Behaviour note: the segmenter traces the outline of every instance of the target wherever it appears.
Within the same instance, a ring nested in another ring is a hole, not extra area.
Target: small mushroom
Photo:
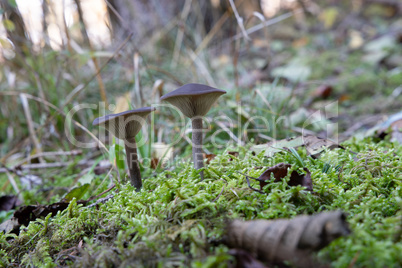
[[[136,188],[136,192],[140,190],[142,186],[142,183],[139,165],[138,161],[137,148],[135,137],[141,129],[142,126],[145,121],[145,117],[156,109],[152,107],[145,107],[134,110],[131,110],[116,114],[112,114],[97,118],[93,121],[93,125],[96,126],[98,125],[103,127],[110,132],[116,137],[120,139],[124,140],[126,152],[126,156],[127,164],[129,168],[130,178],[131,184]]]
[[[202,117],[205,116],[212,106],[220,96],[226,93],[226,91],[200,84],[190,83],[192,84],[187,84],[159,98],[166,101],[175,106],[187,117],[191,119],[192,123],[192,139],[194,168],[198,170],[203,167],[202,140]],[[200,175],[203,180],[203,171]]]

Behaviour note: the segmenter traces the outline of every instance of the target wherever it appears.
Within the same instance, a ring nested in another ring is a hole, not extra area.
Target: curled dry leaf
[[[240,157],[239,156],[239,152],[235,151],[228,151],[228,154],[236,158]],[[230,160],[231,161],[234,159],[231,157]]]
[[[33,205],[23,206],[18,209],[14,213],[13,217],[9,220],[3,223],[0,227],[0,231],[6,232],[11,232],[19,234],[19,227],[22,225],[28,226],[30,222],[35,220],[38,218],[42,218],[46,217],[50,212],[52,215],[56,215],[58,211],[63,211],[69,206],[69,202],[58,202],[48,205]],[[81,204],[85,205],[88,201],[77,201],[77,204]]]
[[[210,160],[211,162],[216,156],[216,154],[207,154],[203,153],[203,158],[207,160],[206,163],[206,164],[210,164]]]
[[[210,163],[216,156],[216,154],[207,154],[203,153],[203,159],[206,159],[206,164],[210,164]],[[229,158],[229,161],[232,161],[233,159],[233,157],[239,157],[239,152],[233,151],[228,151],[228,154],[232,156],[232,157]]]
[[[258,178],[254,178],[244,174],[246,178],[251,178],[259,181],[260,185],[260,190],[251,187],[249,183],[248,179],[247,180],[250,188],[259,192],[264,193],[262,190],[263,187],[268,184],[271,179],[271,174],[274,179],[273,183],[274,182],[279,182],[288,175],[288,169],[291,168],[291,165],[286,163],[281,163],[269,168],[262,173]],[[309,191],[313,191],[313,186],[310,171],[306,168],[304,168],[305,174],[300,175],[297,171],[293,171],[290,176],[288,183],[289,186],[295,186],[300,185],[305,187]]]
[[[281,263],[285,261],[290,261],[295,267],[318,267],[318,264],[314,262],[311,256],[311,252],[320,250],[337,238],[348,235],[350,232],[346,219],[346,215],[340,211],[335,211],[331,212],[325,212],[310,216],[305,215],[296,217],[294,219],[262,220],[247,221],[235,220],[230,223],[227,227],[226,234],[224,241],[230,248],[240,248],[248,251],[259,260],[272,263]]]

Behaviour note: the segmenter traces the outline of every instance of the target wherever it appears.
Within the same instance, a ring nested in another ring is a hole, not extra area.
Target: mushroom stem
[[[127,163],[129,170],[130,176],[130,180],[131,184],[135,187],[137,192],[141,190],[142,184],[140,169],[138,160],[138,156],[137,151],[136,142],[134,137],[125,140],[126,157]]]
[[[203,167],[203,163],[202,140],[202,126],[203,122],[202,121],[202,117],[191,118],[192,122],[192,151],[194,164],[194,168],[197,170]],[[200,173],[201,179],[202,180],[204,179],[202,170]]]

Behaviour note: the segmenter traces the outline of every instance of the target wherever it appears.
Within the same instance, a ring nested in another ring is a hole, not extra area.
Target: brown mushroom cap
[[[222,95],[226,93],[226,91],[214,88],[206,85],[191,83],[192,84],[187,84],[165,95],[160,98],[161,100],[165,100],[175,106],[187,117],[192,118],[198,116],[205,116],[217,99]]]
[[[94,126],[98,125],[103,127],[117,137],[117,138],[125,140],[126,139],[135,137],[141,129],[143,120],[147,116],[152,112],[155,111],[155,107],[146,107],[132,110],[131,110],[116,114],[112,114],[97,118],[93,122]]]

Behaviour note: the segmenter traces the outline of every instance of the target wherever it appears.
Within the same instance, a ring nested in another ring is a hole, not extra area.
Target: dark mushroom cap
[[[97,118],[93,121],[93,125],[96,126],[98,125],[103,127],[110,132],[115,136],[120,139],[126,139],[134,137],[137,135],[141,128],[146,116],[148,116],[151,112],[155,111],[155,107],[144,107],[138,109],[126,111],[121,113],[116,114],[112,114]]]
[[[222,95],[226,93],[226,91],[214,88],[206,85],[191,83],[192,84],[187,84],[161,97],[160,99],[167,101],[178,108],[186,117],[192,118],[198,116],[205,116],[217,99]]]

